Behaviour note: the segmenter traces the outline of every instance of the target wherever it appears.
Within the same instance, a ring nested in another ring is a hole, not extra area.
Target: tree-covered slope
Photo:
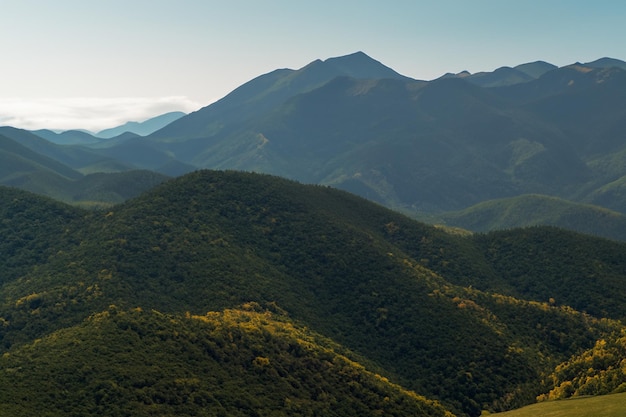
[[[550,377],[551,383],[555,388],[540,398],[544,400],[550,400],[593,395],[602,395],[622,392],[626,392],[626,332],[623,331],[597,341],[593,348],[573,357],[555,368],[554,372]]]
[[[443,213],[440,217],[447,225],[459,227],[478,232],[542,225],[551,225],[583,233],[596,235],[618,240],[626,241],[626,217],[621,213],[597,206],[586,204],[576,203],[556,197],[532,194],[486,201],[457,212],[451,212]]]
[[[24,192],[24,191],[0,186],[0,245],[0,286],[24,275],[37,264],[43,264],[52,256],[59,251],[65,249],[74,229],[72,225],[83,215],[82,211],[47,198]]]
[[[31,149],[44,140],[22,130],[9,128],[1,128],[2,132],[9,133],[11,137],[0,136],[0,185],[15,187],[72,204],[104,206],[122,202],[164,181],[167,177],[162,174],[141,170],[128,170],[128,167],[123,167],[123,172],[108,172],[109,162],[104,156],[98,160],[94,159],[92,163],[100,163],[99,167],[107,172],[96,173],[85,175],[53,158]],[[59,145],[48,144],[44,146],[50,150],[67,156],[77,153],[81,155],[85,152],[68,149],[63,151]],[[22,142],[29,143],[31,147],[24,146]]]
[[[70,168],[75,171],[81,171],[93,165],[102,164],[106,164],[112,166],[116,164],[120,165],[117,161],[99,153],[96,151],[82,146],[60,145],[51,142],[33,132],[6,126],[0,128],[0,134],[26,148],[40,157],[48,158],[55,161],[66,169]],[[122,170],[127,170],[132,168],[132,166],[119,167]],[[81,132],[77,132],[81,135],[89,136],[88,134]]]
[[[335,351],[331,342],[305,329],[294,326],[289,320],[248,304],[245,310],[228,310],[200,315],[167,315],[155,311],[143,312],[139,309],[123,311],[114,306],[93,315],[78,325],[60,330],[4,354],[0,359],[0,415],[13,417],[37,415],[44,416],[115,416],[122,415],[145,416],[270,416],[324,415],[329,416],[451,416],[441,406],[391,383],[387,379],[368,371],[353,360]]]
[[[486,242],[450,235],[352,195],[326,187],[306,186],[274,177],[233,172],[200,171],[166,183],[130,201],[101,212],[81,212],[64,225],[65,234],[43,233],[34,237],[60,245],[22,270],[13,270],[13,278],[2,286],[0,335],[3,349],[10,352],[62,329],[80,326],[86,318],[114,304],[124,311],[137,307],[177,315],[189,311],[193,316],[235,307],[250,302],[277,306],[295,322],[329,338],[355,354],[365,365],[404,387],[442,403],[457,414],[478,415],[482,409],[501,410],[527,403],[551,387],[541,385],[542,378],[557,364],[593,344],[618,325],[565,307],[567,287],[558,287],[548,295],[559,301],[552,306],[542,293],[535,294],[534,301],[523,301],[524,292],[513,298],[514,283],[499,278],[504,260],[515,266],[515,256],[497,246],[507,241],[506,236],[488,235]],[[590,252],[581,262],[583,274],[593,274],[608,266],[612,274],[579,281],[588,312],[612,312],[612,306],[598,291],[586,288],[610,289],[619,297],[620,260],[608,265],[600,253]],[[571,256],[565,251],[596,242],[575,234],[554,240],[564,249],[538,261],[532,279],[541,282]],[[543,229],[535,244],[552,242],[554,230]],[[607,240],[607,254],[624,248]],[[533,240],[522,234],[519,238],[532,248]],[[2,258],[10,263],[13,254],[6,252]],[[493,257],[501,251],[502,259]]]
[[[28,184],[32,176],[46,177],[50,177],[50,182],[76,179],[81,177],[80,173],[53,159],[40,154],[5,136],[0,135],[0,177],[0,182],[4,184],[10,183],[21,184]]]
[[[626,281],[624,274],[626,267],[626,244],[579,234],[561,229],[546,227],[532,227],[530,228],[495,232],[485,235],[476,235],[473,239],[480,249],[498,279],[487,289],[526,299],[554,302],[561,305],[567,305],[598,317],[607,317],[623,320],[626,315],[624,308],[626,301]]]

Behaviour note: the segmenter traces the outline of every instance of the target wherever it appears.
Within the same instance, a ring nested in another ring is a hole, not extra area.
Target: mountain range
[[[560,67],[539,61],[477,74],[446,74],[432,81],[413,80],[360,52],[347,56],[314,61],[299,70],[281,69],[256,77],[215,103],[187,115],[172,115],[163,127],[146,135],[119,129],[107,140],[79,130],[59,133],[0,127],[0,406],[0,416],[300,415],[477,417],[541,401],[625,392],[626,238],[624,179],[626,175],[626,62],[608,58]]]
[[[100,207],[124,201],[164,181],[168,176],[147,170],[132,170],[127,166],[103,155],[96,154],[88,149],[76,147],[67,148],[47,141],[29,132],[8,127],[0,127],[0,183],[8,186],[15,187],[70,203],[94,207]]]
[[[116,137],[126,133],[131,133],[140,136],[146,136],[166,126],[172,122],[186,115],[185,113],[177,111],[173,112],[169,112],[149,119],[142,122],[138,122],[132,121],[116,127],[102,130],[96,133],[95,136],[104,139],[108,139]]]
[[[130,121],[122,125],[102,130],[96,133],[90,132],[86,130],[69,130],[60,132],[44,129],[32,131],[37,135],[53,143],[61,145],[103,145],[102,139],[109,139],[116,138],[119,140],[124,140],[138,136],[145,136],[158,130],[170,123],[184,116],[184,112],[169,112],[141,122]]]
[[[0,293],[0,415],[22,416],[161,415],[361,415],[476,416],[535,402],[538,396],[561,398],[574,394],[563,387],[578,386],[581,377],[597,375],[595,386],[580,387],[581,394],[618,392],[626,378],[619,364],[626,296],[626,244],[549,227],[536,227],[473,235],[452,234],[332,187],[302,184],[273,176],[231,171],[200,170],[163,183],[126,202],[101,210],[85,210],[13,188],[0,187]]]
[[[351,55],[312,62],[299,70],[281,69],[256,77],[215,103],[177,119],[145,137],[127,133],[105,140],[80,132],[67,132],[66,146],[53,148],[30,139],[20,144],[84,173],[150,170],[173,177],[198,169],[232,169],[268,173],[308,183],[323,184],[350,191],[371,200],[422,219],[433,218],[453,226],[469,226],[471,222],[455,222],[457,212],[471,208],[474,212],[493,199],[502,210],[495,217],[507,215],[505,202],[538,195],[577,209],[580,220],[553,218],[550,224],[624,240],[626,230],[615,230],[597,213],[606,208],[621,217],[626,209],[624,188],[626,148],[623,139],[626,116],[626,62],[610,58],[558,67],[543,61],[499,68],[492,72],[447,74],[433,81],[413,80],[360,52]],[[540,224],[542,220],[534,217],[534,205],[539,199],[529,197],[517,219],[509,218],[508,225]],[[32,132],[61,144],[60,135],[52,139],[48,131]],[[2,132],[7,137],[19,141],[24,132]],[[599,224],[591,232],[585,224]]]

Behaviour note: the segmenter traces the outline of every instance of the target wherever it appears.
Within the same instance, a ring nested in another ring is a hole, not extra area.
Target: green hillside
[[[268,306],[290,324],[332,340],[335,352],[345,352],[354,361],[404,388],[439,402],[457,415],[478,416],[482,410],[499,411],[527,404],[553,388],[546,377],[559,365],[622,327],[612,319],[623,318],[615,303],[626,296],[624,273],[623,245],[555,229],[540,228],[468,237],[451,235],[344,192],[321,186],[307,186],[270,176],[232,172],[199,171],[165,183],[139,197],[97,213],[63,208],[44,199],[35,199],[31,204],[50,216],[53,226],[23,237],[18,223],[6,224],[15,236],[37,250],[16,252],[14,247],[1,247],[5,276],[0,303],[0,349],[10,358],[74,332],[93,332],[90,317],[116,306],[116,311],[127,312],[138,307],[147,312],[154,310],[180,321],[184,315],[202,316],[251,303]],[[31,368],[28,380],[49,380],[50,367],[61,366],[49,355],[45,366]],[[576,298],[570,285],[555,286],[544,293],[537,284],[555,282],[575,269]],[[116,376],[94,373],[94,384],[105,384],[138,376],[125,374]],[[163,349],[163,341],[147,338],[143,358]],[[64,394],[52,385],[43,390],[58,399],[53,408],[62,410]],[[76,355],[82,344],[62,342],[68,356]],[[23,365],[4,362],[2,373]],[[516,271],[527,270],[531,262],[531,275],[516,275]],[[570,300],[578,308],[590,314],[583,314],[568,306]],[[537,258],[518,255],[537,250]],[[183,374],[197,372],[181,365]],[[542,256],[547,248],[558,248]]]
[[[491,415],[495,417],[535,417],[539,416],[546,417],[594,417],[598,416],[607,417],[619,417],[623,416],[626,405],[626,393],[612,395],[581,398],[561,401],[549,401],[527,406],[520,409]]]
[[[474,235],[472,239],[479,246],[496,278],[493,282],[478,284],[480,288],[504,293],[517,297],[570,306],[598,317],[609,317],[624,320],[626,313],[623,307],[626,302],[626,282],[624,275],[626,264],[626,243],[590,237],[561,229],[546,227],[533,227],[529,228],[495,232],[484,235]]]
[[[4,354],[0,359],[0,416],[119,416],[182,416],[289,416],[312,415],[339,416],[451,416],[441,406],[391,383],[387,379],[366,370],[357,363],[333,349],[331,342],[302,328],[294,327],[290,321],[267,311],[252,311],[253,305],[247,304],[247,310],[227,310],[198,316],[186,315],[174,316],[140,310],[122,311],[113,306],[91,316],[79,325],[61,330]]]
[[[0,135],[0,175],[0,182],[4,184],[14,183],[15,184],[29,184],[33,176],[49,177],[52,183],[64,180],[71,180],[80,178],[81,174],[57,161],[33,151],[17,142],[5,136]]]
[[[541,397],[545,399],[559,399],[592,395],[602,395],[622,392],[626,392],[626,332],[622,331],[607,338],[598,340],[593,348],[573,357],[569,360],[558,366],[550,377],[551,381],[555,388]]]
[[[502,199],[486,201],[458,212],[448,212],[439,216],[447,225],[464,228],[472,231],[481,232],[539,225],[551,225],[583,233],[596,235],[617,240],[626,241],[626,218],[623,214],[597,206],[586,204],[576,203],[555,197],[531,194]]]
[[[167,180],[166,176],[155,172],[143,170],[130,171],[115,173],[97,173],[86,175],[69,187],[62,200],[71,203],[86,206],[107,206],[125,201],[130,198],[135,197],[161,183]]]
[[[165,175],[143,170],[129,170],[125,167],[123,172],[108,172],[110,161],[103,159],[98,167],[106,172],[95,173],[84,175],[57,160],[39,153],[22,144],[21,140],[33,144],[44,140],[35,137],[28,132],[10,128],[3,128],[0,130],[12,134],[11,138],[0,135],[0,185],[18,188],[68,203],[92,207],[100,207],[122,202],[162,182],[167,178]],[[48,144],[51,150],[63,148],[56,145]],[[75,153],[70,149],[62,152],[68,155]]]
[[[123,166],[117,161],[94,150],[81,146],[62,146],[51,142],[43,137],[39,136],[33,132],[6,126],[0,127],[0,134],[32,152],[40,157],[44,157],[55,161],[66,169],[70,168],[75,171],[88,170],[91,165],[107,165],[111,167],[115,165],[119,166],[123,170],[127,170],[132,169],[132,166]],[[76,132],[82,136],[90,136],[83,132]]]
[[[65,244],[73,229],[73,224],[83,215],[82,211],[49,199],[15,189],[0,187],[0,239],[0,286],[24,275],[36,265],[44,263],[57,252],[65,248]]]

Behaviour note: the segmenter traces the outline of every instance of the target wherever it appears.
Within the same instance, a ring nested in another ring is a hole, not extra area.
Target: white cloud
[[[0,98],[0,126],[11,126],[28,130],[47,129],[58,130],[85,129],[94,132],[118,126],[130,121],[136,121],[140,122],[159,115],[173,111],[192,112],[203,106],[183,96],[152,98],[136,97],[100,98]]]

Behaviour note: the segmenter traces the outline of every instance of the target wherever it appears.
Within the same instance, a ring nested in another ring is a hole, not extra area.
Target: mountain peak
[[[357,52],[343,56],[329,58],[323,62],[345,75],[355,78],[388,78],[411,79],[402,75],[361,51]]]
[[[341,56],[328,58],[323,62],[328,62],[330,63],[334,61],[351,61],[349,60],[355,61],[359,60],[360,61],[373,61],[378,62],[365,53],[361,51],[358,51],[353,53]]]
[[[626,62],[616,59],[608,57],[604,57],[594,61],[583,64],[588,67],[599,68],[606,68],[617,67],[622,69],[626,69]]]
[[[545,73],[554,69],[558,68],[558,67],[550,63],[543,61],[536,61],[532,62],[521,64],[513,68],[533,78],[538,78]]]

